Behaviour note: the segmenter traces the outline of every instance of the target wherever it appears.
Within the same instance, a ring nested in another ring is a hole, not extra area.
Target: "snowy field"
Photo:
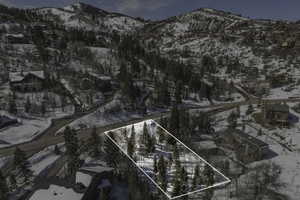
[[[166,139],[162,142],[161,135],[165,138],[171,137],[176,141],[176,145],[179,153],[178,157],[178,161],[182,167],[186,170],[188,178],[188,187],[191,188],[195,168],[198,166],[202,175],[206,167],[209,167],[214,172],[214,184],[210,185],[204,184],[196,186],[194,190],[190,189],[179,196],[202,191],[208,188],[214,187],[228,183],[231,181],[203,159],[170,134],[153,120],[147,120],[139,123],[114,130],[106,132],[106,134],[138,167],[158,188],[170,198],[175,198],[178,196],[172,196],[173,186],[174,179],[176,175],[176,163],[172,161],[177,158],[175,157],[172,146],[167,144]],[[162,157],[169,165],[167,168],[167,189],[163,190],[155,180],[156,175],[154,171],[154,160]],[[154,138],[155,144],[155,150],[151,153],[146,153],[144,149],[144,144],[142,144],[144,128],[145,125],[149,137]],[[128,155],[128,141],[132,134],[132,130],[134,128],[136,145],[136,150],[132,157]]]
[[[291,97],[298,98],[300,97],[300,86],[296,86],[291,88],[291,90],[287,89],[290,87],[286,86],[284,87],[283,87],[272,89],[270,90],[270,94],[265,98],[268,99],[282,99]]]
[[[18,119],[18,124],[4,128],[0,130],[0,141],[6,142],[3,144],[0,143],[0,148],[7,147],[13,145],[22,143],[27,142],[32,140],[39,135],[48,128],[51,124],[51,120],[54,119],[63,117],[69,115],[73,113],[73,109],[67,109],[69,110],[63,113],[61,112],[50,113],[48,117],[39,117],[35,116],[19,117],[14,116],[5,111],[0,111],[0,115],[4,115],[9,117],[13,119]]]
[[[49,146],[31,157],[28,160],[30,164],[30,170],[32,171],[34,176],[40,175],[41,172],[51,166],[60,156],[61,155],[56,155],[54,151],[55,147],[56,146]],[[64,151],[63,144],[59,144],[58,146],[61,151]]]

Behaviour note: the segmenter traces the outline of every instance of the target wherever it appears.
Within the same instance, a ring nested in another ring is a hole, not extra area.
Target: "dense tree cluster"
[[[79,157],[80,155],[79,148],[79,144],[78,139],[74,130],[67,126],[63,133],[65,141],[66,150],[67,162],[68,167],[67,168],[67,172],[69,176],[71,181],[75,181],[76,175],[76,173],[80,166],[80,161]]]

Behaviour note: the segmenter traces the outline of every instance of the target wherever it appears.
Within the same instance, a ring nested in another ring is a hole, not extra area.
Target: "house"
[[[282,73],[278,74],[274,75],[274,74],[267,76],[267,78],[270,82],[272,87],[275,88],[281,87],[288,84],[293,82],[293,80],[288,74],[284,73]]]
[[[210,140],[204,140],[206,141],[193,142],[192,145],[195,150],[196,148],[198,153],[199,151],[200,155],[213,155],[218,154],[219,150],[218,146],[216,145],[214,141]]]
[[[289,117],[290,113],[289,110],[289,106],[286,104],[265,104],[263,109],[264,115],[265,120],[267,121],[271,124],[277,125],[288,126],[289,124]]]
[[[247,67],[242,69],[244,73],[246,73],[249,79],[251,78],[254,79],[258,77],[259,73],[259,69],[256,67]]]
[[[4,40],[11,44],[28,44],[29,42],[27,38],[23,34],[19,33],[20,34],[5,34],[4,36]]]
[[[244,163],[248,163],[260,160],[265,156],[269,149],[269,145],[266,143],[248,134],[247,134],[240,130],[230,128],[226,130],[219,133],[218,132],[219,137],[218,135],[217,143],[222,146],[228,149],[230,149],[234,151],[237,157],[237,159]]]
[[[43,71],[32,71],[28,72],[15,72],[9,73],[9,81],[11,89],[15,91],[24,92],[37,92],[42,90],[44,85],[45,76]]]
[[[270,82],[265,80],[250,81],[246,80],[248,81],[243,81],[242,84],[243,89],[244,89],[248,92],[254,95],[259,96],[260,96],[269,92],[271,87],[271,86]]]
[[[81,89],[84,90],[88,90],[92,88],[93,88],[100,91],[104,93],[110,92],[112,89],[112,78],[108,76],[100,75],[95,74],[90,72],[85,74],[81,77],[80,86]]]

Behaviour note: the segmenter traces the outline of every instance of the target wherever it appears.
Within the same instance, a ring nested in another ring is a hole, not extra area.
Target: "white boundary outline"
[[[231,180],[218,170],[210,164],[200,156],[188,147],[182,142],[174,136],[154,120],[150,119],[151,120],[146,120],[136,123],[128,125],[114,129],[104,132],[105,136],[109,138],[128,158],[143,172],[148,179],[158,188],[171,200],[177,199],[188,195],[196,193],[212,188],[227,184],[231,182]],[[178,196],[172,197],[161,188],[145,171],[139,166],[137,164],[126,152],[107,134],[110,132],[116,131],[123,128],[133,125],[145,122],[147,122],[150,121],[154,123],[161,128],[168,134],[173,138],[179,143],[189,150],[191,152],[202,161],[206,164],[210,166],[213,170],[217,172],[221,175],[227,180],[213,185],[206,188],[201,189],[183,194]]]

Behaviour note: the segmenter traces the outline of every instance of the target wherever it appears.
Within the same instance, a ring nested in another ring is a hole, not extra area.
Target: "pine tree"
[[[134,151],[134,145],[132,141],[133,140],[129,140],[127,146],[127,153],[129,156],[129,157],[133,158],[134,153],[135,149]]]
[[[224,169],[223,170],[225,175],[228,176],[229,176],[230,164],[229,160],[225,160],[224,163]]]
[[[171,112],[170,123],[170,128],[169,128],[171,132],[176,136],[174,137],[178,137],[179,136],[180,124],[180,118],[179,111],[177,105],[174,105],[172,108]]]
[[[182,183],[181,176],[181,166],[180,162],[175,160],[176,163],[174,164],[176,165],[175,168],[176,172],[175,173],[175,177],[173,179],[173,190],[172,192],[173,196],[177,196],[183,193],[181,193],[182,188],[181,190]]]
[[[9,178],[9,182],[11,186],[12,189],[16,189],[17,187],[17,183],[16,178],[14,174],[10,174]]]
[[[262,129],[259,129],[257,133],[258,136],[262,136],[263,132],[262,133]]]
[[[47,102],[43,101],[41,107],[41,113],[44,117],[46,113],[47,112],[47,108],[46,103]]]
[[[31,98],[27,97],[25,107],[25,112],[28,113],[29,112],[31,108],[31,104],[30,99]]]
[[[20,149],[17,147],[14,153],[14,166],[18,169],[19,169],[22,174],[25,178],[26,182],[31,174],[31,172],[29,168],[29,162],[27,160],[25,152]]]
[[[173,186],[172,196],[177,196],[181,195],[181,184],[179,179],[175,179]]]
[[[182,167],[180,175],[181,185],[181,194],[185,194],[188,193],[189,189],[188,179],[188,175],[185,169],[183,168],[185,167]],[[184,197],[185,200],[188,197]]]
[[[227,121],[229,125],[228,126],[229,128],[233,128],[233,129],[237,127],[237,116],[235,112],[231,112],[227,119]]]
[[[70,177],[70,179],[72,182],[76,180],[75,178],[77,170],[78,170],[80,166],[80,162],[79,157],[80,155],[78,150],[79,148],[78,139],[76,135],[76,132],[69,127],[66,127],[65,132],[64,130],[64,135],[66,150],[67,161],[68,167],[68,174]]]
[[[109,138],[105,138],[107,139],[104,142],[104,150],[105,154],[104,158],[109,167],[117,168],[120,160],[120,156],[118,148],[115,145]],[[114,141],[115,141],[114,134],[111,132],[108,133],[108,134],[110,138]]]
[[[91,140],[92,154],[93,157],[98,157],[100,155],[101,151],[100,147],[102,146],[102,142],[101,137],[97,134],[97,130],[96,127],[93,127]]]
[[[165,136],[164,130],[162,128],[158,127],[157,130],[158,133],[157,133],[159,136],[159,143],[163,143],[164,142],[166,137]]]
[[[176,104],[181,104],[182,102],[182,83],[183,82],[179,81],[176,83],[175,94],[175,98]]]
[[[162,116],[160,118],[160,125],[165,128],[168,126],[168,123],[166,118]]]
[[[135,138],[136,134],[135,130],[134,125],[132,125],[130,138],[127,145],[127,154],[132,158],[135,152],[136,139]]]
[[[158,171],[157,162],[157,158],[158,157],[154,156],[153,169],[155,170],[153,170],[156,175]]]
[[[248,115],[254,112],[254,109],[252,104],[249,104],[248,109],[246,111],[246,115]]]
[[[8,185],[6,179],[2,173],[1,169],[0,172],[0,199],[3,200],[8,200],[9,192]]]
[[[166,164],[163,156],[160,156],[159,160],[157,166],[158,164],[159,179],[160,185],[164,191],[165,190],[167,189],[167,179],[166,175],[167,171]]]
[[[13,94],[9,99],[9,112],[13,114],[17,114],[17,112],[18,112],[16,103],[15,99],[15,95],[13,92]]]
[[[149,140],[149,135],[146,122],[144,122],[143,129],[142,139],[141,140],[141,144],[146,145],[148,140]]]
[[[199,168],[199,166],[197,165],[194,170],[193,180],[192,185],[194,191],[198,186],[199,182],[199,178],[200,174],[198,173],[200,173]]]
[[[173,152],[173,157],[175,161],[178,160],[179,160],[179,153],[177,145],[174,145]]]
[[[214,171],[209,165],[205,165],[205,167],[203,173],[205,177],[205,183],[207,186],[211,186],[214,185],[215,182],[214,177]]]
[[[160,100],[160,104],[161,103],[166,106],[170,106],[171,102],[171,96],[169,90],[168,82],[165,80],[162,85],[159,86],[159,92],[158,96]]]
[[[60,149],[59,149],[58,145],[55,145],[54,152],[56,155],[60,155],[61,153]]]
[[[136,144],[136,134],[134,125],[132,125],[131,132],[130,140],[131,140],[134,147]]]

